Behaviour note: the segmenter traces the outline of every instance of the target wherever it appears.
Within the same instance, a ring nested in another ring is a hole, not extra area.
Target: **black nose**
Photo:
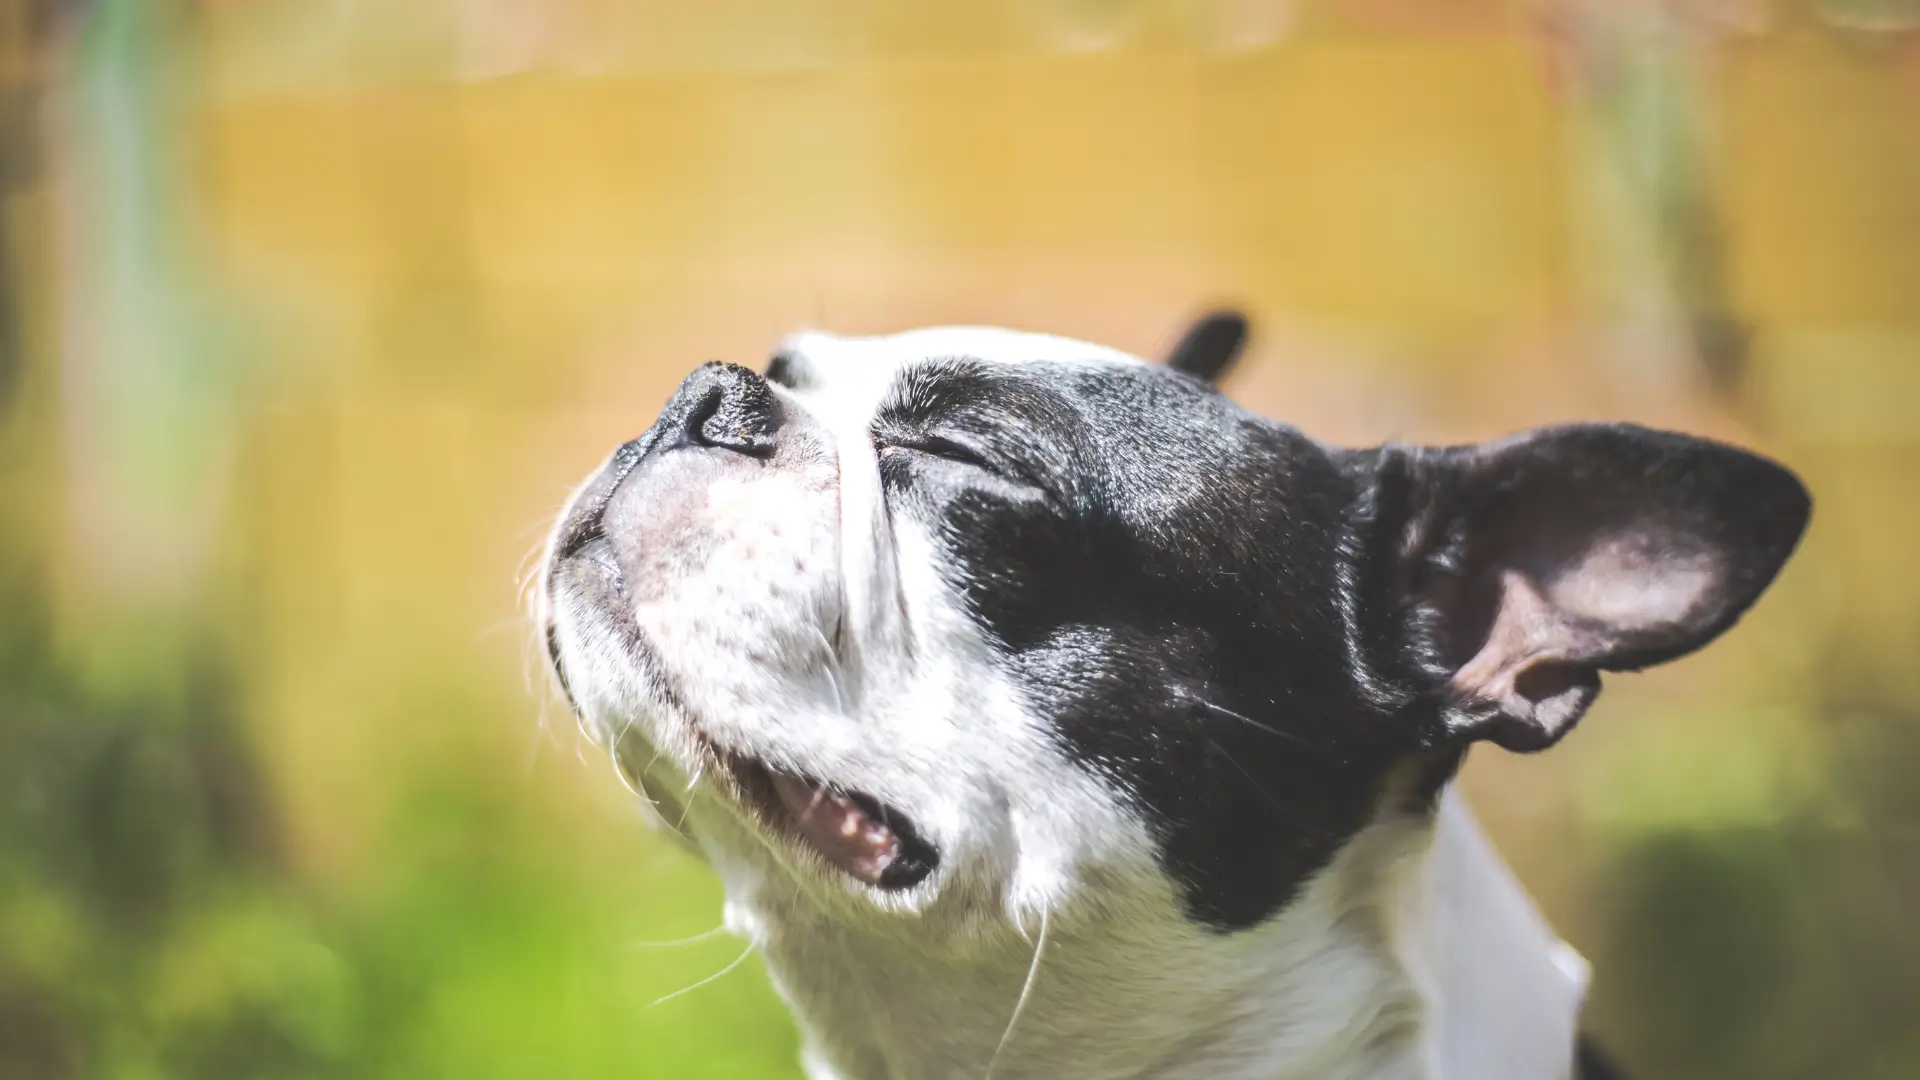
[[[619,448],[604,467],[575,498],[573,508],[555,541],[556,561],[572,556],[602,534],[602,520],[613,495],[650,455],[691,447],[710,447],[762,458],[772,454],[783,414],[780,403],[765,379],[746,368],[715,361],[698,367],[675,392],[650,430]]]
[[[656,425],[660,450],[697,446],[724,449],[755,456],[770,454],[780,422],[780,404],[763,376],[737,365],[715,361],[700,366],[685,380],[667,404]]]

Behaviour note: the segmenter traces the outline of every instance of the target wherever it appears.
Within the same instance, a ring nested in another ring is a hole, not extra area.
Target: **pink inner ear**
[[[1623,425],[1575,425],[1422,458],[1434,478],[1433,503],[1410,536],[1408,555],[1428,558],[1411,577],[1422,616],[1439,632],[1433,640],[1454,670],[1448,686],[1463,734],[1523,750],[1542,749],[1570,729],[1599,690],[1601,672],[1635,670],[1684,656],[1726,630],[1766,588],[1796,544],[1812,507],[1806,489],[1790,472],[1763,458],[1720,444]]]
[[[1660,550],[1633,534],[1616,534],[1591,545],[1571,564],[1549,570],[1544,583],[1514,567],[1500,569],[1497,606],[1481,648],[1454,675],[1452,685],[1461,697],[1499,703],[1512,715],[1535,715],[1535,707],[1578,683],[1577,669],[1596,666],[1632,635],[1684,623],[1708,600],[1720,569],[1707,553]]]
[[[1452,684],[1461,697],[1500,702],[1514,696],[1516,676],[1531,664],[1565,657],[1555,650],[1567,636],[1567,629],[1551,604],[1524,573],[1510,569],[1500,571],[1500,597],[1486,639],[1476,654],[1453,675]]]
[[[1593,622],[1558,610],[1523,572],[1509,569],[1501,571],[1499,604],[1483,647],[1451,680],[1457,698],[1497,705],[1498,713],[1482,734],[1512,751],[1527,752],[1548,747],[1579,718],[1599,688],[1596,669],[1580,661],[1605,650]]]
[[[1704,552],[1653,551],[1645,540],[1629,535],[1615,535],[1592,545],[1574,567],[1554,574],[1546,586],[1545,599],[1553,608],[1580,620],[1603,624],[1619,631],[1634,631],[1682,622],[1695,614],[1721,572],[1714,559]]]

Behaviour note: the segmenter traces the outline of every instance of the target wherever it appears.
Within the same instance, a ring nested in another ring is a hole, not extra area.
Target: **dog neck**
[[[1059,920],[1028,940],[1010,932],[935,951],[911,937],[851,928],[796,898],[772,904],[754,896],[729,902],[729,922],[760,944],[772,977],[806,1032],[806,1066],[813,1080],[1213,1077],[1230,1080],[1564,1080],[1569,1074],[1575,1024],[1586,981],[1586,963],[1555,936],[1480,832],[1462,801],[1449,790],[1434,815],[1388,817],[1360,833],[1281,915],[1250,931],[1220,935],[1137,909]]]

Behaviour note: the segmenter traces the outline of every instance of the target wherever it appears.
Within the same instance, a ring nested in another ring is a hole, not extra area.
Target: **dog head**
[[[944,939],[1066,908],[1160,904],[1209,932],[1247,929],[1273,917],[1392,799],[1429,800],[1474,741],[1534,752],[1564,737],[1595,697],[1602,672],[1636,669],[1684,655],[1721,633],[1758,597],[1795,546],[1811,507],[1801,483],[1777,464],[1720,444],[1623,425],[1553,428],[1474,447],[1335,449],[1236,407],[1207,381],[1238,348],[1245,325],[1215,319],[1159,366],[1081,341],[992,329],[950,327],[861,340],[808,333],[789,339],[762,372],[715,362],[694,371],[649,431],[617,450],[563,513],[545,569],[547,644],[571,703],[662,813],[719,871],[736,901],[797,896],[830,919],[900,927],[920,939]]]

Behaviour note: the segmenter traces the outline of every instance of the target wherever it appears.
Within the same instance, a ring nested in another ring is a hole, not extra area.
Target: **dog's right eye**
[[[928,433],[891,433],[876,437],[875,444],[883,476],[889,480],[904,480],[910,473],[929,468],[955,475],[955,469],[975,473],[987,482],[985,486],[1005,494],[1037,495],[1057,507],[1063,507],[1065,502],[1040,471],[1019,457],[983,449],[963,439]]]
[[[879,454],[884,458],[906,454],[917,454],[978,468],[990,472],[999,472],[984,456],[971,448],[950,439],[934,436],[929,436],[912,440],[885,444],[879,448]]]

